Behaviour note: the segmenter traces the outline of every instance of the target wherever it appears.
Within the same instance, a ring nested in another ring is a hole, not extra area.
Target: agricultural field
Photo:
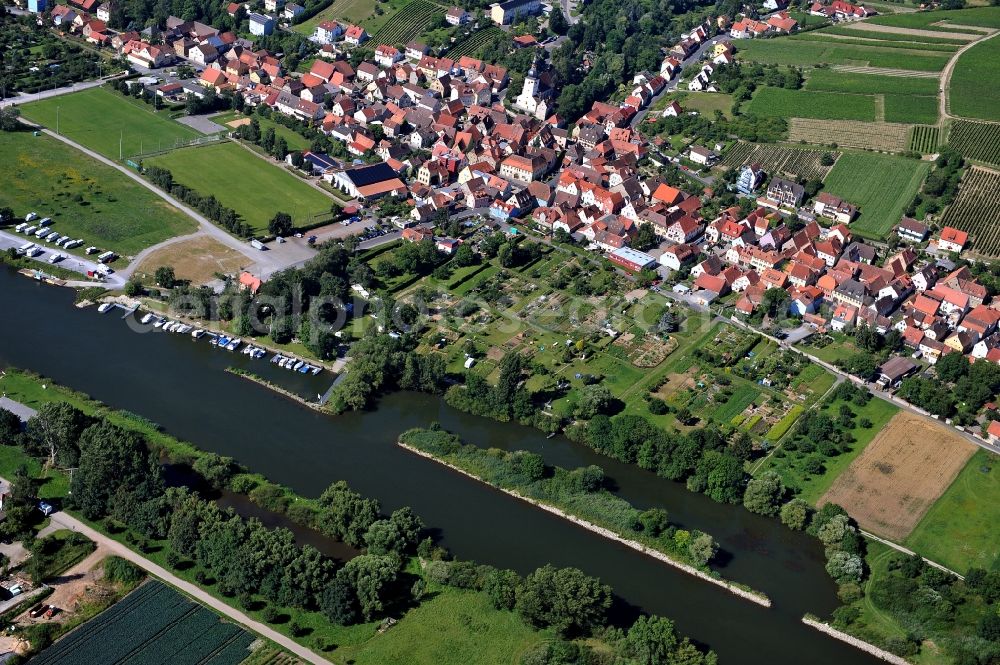
[[[957,120],[952,123],[948,137],[948,145],[968,159],[1000,166],[1000,123],[988,123]]]
[[[837,479],[819,501],[819,505],[832,502],[845,507],[864,529],[898,542],[904,541],[936,500],[942,495],[977,449],[945,425],[905,412],[899,412]]]
[[[112,168],[100,163],[74,148],[46,135],[36,137],[27,132],[1,132],[0,137],[0,206],[11,206],[19,218],[32,211],[54,219],[53,228],[63,234],[84,239],[86,243],[109,249],[123,256],[132,256],[145,248],[172,237],[194,232],[197,226],[193,220],[151,192]]]
[[[431,25],[435,18],[444,14],[444,8],[429,0],[411,0],[397,13],[388,20],[372,37],[375,44],[404,45],[425,31]]]
[[[738,55],[739,59],[755,61],[765,64],[794,65],[809,67],[819,64],[842,64],[926,71],[942,71],[949,58],[949,53],[934,53],[922,46],[912,49],[877,45],[846,44],[841,41],[813,41],[792,36],[778,39],[749,40],[750,43],[739,45]]]
[[[913,48],[918,48],[923,44],[946,44],[963,45],[977,38],[975,34],[940,31],[930,31],[902,28],[891,28],[874,24],[870,25],[864,22],[858,22],[824,29],[819,33],[838,35],[861,39],[898,42],[905,42]]]
[[[937,126],[915,125],[911,131],[909,149],[924,154],[931,154],[936,153],[940,145],[940,130]]]
[[[454,59],[464,56],[472,56],[485,44],[499,35],[506,35],[507,33],[497,26],[492,25],[474,32],[465,39],[456,43],[448,52],[448,56]]]
[[[183,148],[145,160],[145,165],[153,165],[171,170],[174,180],[204,194],[212,194],[225,206],[235,209],[257,233],[266,233],[268,221],[279,211],[290,213],[295,224],[302,224],[313,221],[317,215],[329,212],[332,200],[281,167],[263,160],[236,143],[226,142],[208,146]]]
[[[937,122],[939,106],[938,97],[928,96],[920,96],[887,94],[883,96],[884,114],[884,121],[892,123],[904,123],[933,124]]]
[[[974,29],[975,27],[1000,29],[1000,8],[994,7],[981,7],[957,10],[905,13],[887,16],[877,16],[867,20],[865,23],[917,29],[939,29],[955,32],[982,32]]]
[[[916,50],[930,53],[951,54],[958,50],[961,46],[951,44],[905,41],[890,39],[875,39],[861,36],[853,37],[845,35],[828,34],[823,31],[816,31],[795,35],[791,38],[797,41],[804,41],[829,45],[846,46],[878,47],[884,49],[900,49],[909,52]],[[914,75],[933,73],[934,70],[917,70],[911,68],[899,70]],[[841,64],[836,67],[851,66]]]
[[[995,81],[1000,60],[1000,38],[992,38],[977,44],[960,56],[952,73],[948,95],[949,112],[956,116],[998,121],[1000,117],[1000,92],[995,85],[983,84],[987,81]]]
[[[876,239],[884,238],[895,224],[899,222],[904,210],[918,190],[930,169],[929,163],[906,158],[868,153],[848,153],[841,156],[825,181],[825,191],[858,205],[860,218],[852,224],[852,230],[864,236]]]
[[[835,145],[840,147],[875,150],[890,152],[903,152],[908,149],[909,141],[910,125],[900,123],[866,122],[838,120],[820,120],[804,118],[791,118],[789,122],[789,140],[795,142],[801,141],[823,145]]]
[[[996,571],[1000,555],[996,534],[996,525],[1000,515],[1000,471],[996,456],[981,449],[969,461],[945,492],[931,508],[906,540],[907,546],[946,566],[963,573],[973,566]]]
[[[744,108],[744,112],[765,117],[831,119],[871,121],[876,119],[876,109],[875,98],[871,96],[839,94],[769,87],[760,87],[754,94],[753,98]]]
[[[219,616],[158,581],[149,581],[107,610],[82,625],[32,659],[38,665],[97,665],[124,662],[139,665],[168,662],[194,662],[206,665],[236,665],[250,655],[248,648],[256,637],[237,626],[222,621]]]
[[[328,7],[309,19],[291,27],[294,31],[307,36],[313,34],[317,25],[323,21],[339,19],[349,23],[363,25],[369,33],[373,34],[399,10],[407,4],[410,0],[390,0],[384,3],[377,3],[379,13],[375,12],[376,3],[369,0],[336,0]]]
[[[969,232],[973,251],[979,254],[989,256],[1000,256],[1000,172],[976,167],[967,170],[961,182],[958,195],[953,203],[946,208],[941,223]]]
[[[125,159],[143,152],[169,148],[177,143],[199,138],[200,134],[194,130],[170,119],[165,112],[155,112],[146,104],[101,87],[21,105],[21,111],[24,116],[51,129],[56,130],[58,114],[59,133],[110,159],[118,160],[120,155]]]
[[[861,94],[884,94],[933,96],[938,93],[939,85],[937,78],[890,76],[858,73],[847,71],[824,68],[818,68],[809,71],[805,85],[805,90]]]
[[[823,151],[781,147],[768,144],[753,144],[739,140],[723,157],[722,164],[731,168],[738,168],[749,162],[760,163],[768,173],[789,175],[809,179],[825,179],[833,166],[824,166],[821,162],[823,155],[830,155],[835,161],[841,153],[833,151]]]

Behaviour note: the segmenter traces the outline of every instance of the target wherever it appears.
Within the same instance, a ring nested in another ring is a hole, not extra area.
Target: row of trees
[[[190,188],[175,181],[171,172],[167,169],[155,166],[147,166],[142,169],[145,176],[158,187],[197,209],[203,214],[234,234],[246,238],[252,237],[253,233],[252,227],[242,219],[234,209],[223,206],[212,194],[206,196]]]
[[[277,135],[274,127],[268,127],[261,132],[259,120],[255,116],[251,116],[250,122],[237,128],[234,133],[237,137],[259,146],[268,154],[279,160],[284,160],[289,153],[289,148],[286,140],[283,136]]]

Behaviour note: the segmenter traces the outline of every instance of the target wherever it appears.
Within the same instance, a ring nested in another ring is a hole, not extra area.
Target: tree
[[[562,12],[561,8],[554,8],[557,9],[550,14],[549,23],[549,28],[555,35],[565,35],[569,28],[569,24],[565,16]]]
[[[325,589],[320,599],[320,610],[330,621],[338,625],[348,626],[356,622],[358,611],[354,591],[349,583],[340,579],[333,579]]]
[[[517,591],[516,609],[523,618],[536,627],[552,627],[562,635],[585,633],[603,624],[611,604],[611,591],[608,586],[574,568],[557,569],[550,564],[538,569],[526,578]]]
[[[677,648],[678,642],[673,622],[666,618],[657,616],[640,616],[630,628],[625,638],[625,649],[627,656],[637,661],[643,665],[657,665],[664,663],[671,662],[669,659]]]
[[[379,615],[384,609],[398,576],[398,560],[391,556],[364,554],[350,560],[337,574],[337,579],[347,583],[354,591],[360,611],[364,618],[369,621]]]
[[[861,559],[858,555],[843,551],[835,551],[830,554],[826,565],[826,569],[829,575],[835,580],[840,583],[849,582],[860,582],[864,569],[864,565]]]
[[[20,114],[20,110],[14,106],[9,106],[4,108],[0,108],[0,131],[10,132],[17,131],[24,127],[19,120]]]
[[[8,225],[12,223],[14,219],[14,213],[13,209],[9,206],[0,207],[0,226],[4,225]]]
[[[704,566],[714,557],[718,550],[718,545],[709,534],[701,533],[697,533],[691,539],[688,545],[688,553],[695,565]]]
[[[177,284],[174,268],[167,266],[162,266],[157,268],[154,274],[154,277],[156,284],[164,288],[171,289]]]
[[[126,430],[102,420],[84,430],[80,437],[80,457],[77,470],[72,477],[72,501],[88,519],[98,519],[108,514],[111,508],[111,501],[119,487],[129,488],[135,500],[145,500],[160,494],[162,484],[156,459],[147,448],[144,440],[134,432]]]
[[[42,405],[35,416],[28,422],[26,442],[28,450],[48,457],[50,465],[60,464],[65,467],[75,467],[80,455],[79,440],[81,435],[93,422],[88,416],[68,403],[55,402]]]
[[[769,318],[775,318],[783,315],[787,312],[790,299],[789,293],[782,288],[768,288],[763,295],[762,303],[763,309]]]
[[[810,506],[806,501],[800,498],[795,498],[782,506],[780,512],[780,516],[782,523],[794,530],[802,530],[806,525],[808,521],[810,513]]]
[[[15,445],[22,432],[22,424],[20,418],[15,414],[5,409],[0,408],[0,445]]]
[[[406,542],[397,525],[388,520],[376,520],[368,529],[364,537],[368,553],[379,555],[396,554],[401,555],[406,546]]]
[[[592,418],[599,413],[606,413],[614,401],[614,397],[606,386],[599,385],[588,385],[583,387],[580,394],[580,398],[575,412],[578,418],[587,419]]]
[[[288,153],[288,146],[287,141],[284,136],[278,136],[270,153],[277,159],[284,160]]]
[[[775,471],[770,470],[750,480],[745,491],[743,501],[745,507],[752,512],[765,515],[776,515],[779,511],[780,503],[786,490],[781,478]]]
[[[144,290],[140,281],[133,278],[126,283],[124,290],[125,295],[129,297],[136,297],[141,296]]]
[[[630,245],[638,251],[645,251],[651,249],[659,244],[659,239],[656,235],[652,225],[648,223],[640,226],[635,238]]]
[[[484,581],[483,591],[487,594],[492,605],[497,609],[510,610],[515,608],[518,587],[521,581],[517,573],[511,570],[492,570],[487,575]]]
[[[268,230],[272,235],[279,236],[286,236],[291,234],[293,229],[293,224],[291,215],[285,212],[277,212],[268,223]]]

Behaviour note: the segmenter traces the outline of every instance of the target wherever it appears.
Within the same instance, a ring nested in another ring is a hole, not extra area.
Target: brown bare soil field
[[[820,499],[819,506],[831,502],[842,505],[863,529],[902,543],[930,507],[948,487],[977,448],[948,427],[910,413],[899,412],[840,476]]]
[[[250,118],[242,118],[233,120],[225,124],[232,128],[237,128],[241,126],[248,125],[250,124],[251,120]]]
[[[146,257],[135,271],[136,275],[152,275],[158,267],[165,266],[173,267],[177,278],[183,280],[190,280],[192,284],[198,285],[211,281],[216,273],[236,273],[249,262],[248,258],[240,252],[230,248],[207,236],[203,236],[170,244]]]

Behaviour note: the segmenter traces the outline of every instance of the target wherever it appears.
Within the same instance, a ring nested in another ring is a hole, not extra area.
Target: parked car
[[[44,514],[42,515],[48,516],[54,511],[54,507],[50,504],[44,501],[40,501],[36,507]]]

